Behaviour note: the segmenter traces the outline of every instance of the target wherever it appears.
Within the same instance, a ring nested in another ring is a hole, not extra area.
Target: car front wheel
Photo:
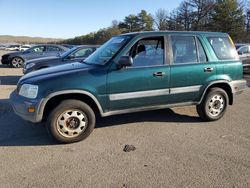
[[[90,135],[93,130],[95,126],[95,115],[92,109],[85,103],[81,101],[75,100],[66,100],[62,102],[50,113],[50,114],[46,124],[49,132],[56,141],[63,143],[71,143],[83,140],[85,139]]]
[[[202,119],[206,121],[214,121],[219,119],[222,118],[225,112],[228,105],[228,101],[229,101],[227,93],[223,89],[219,88],[211,88],[204,98],[200,104],[196,106],[197,112]]]
[[[24,64],[24,60],[22,58],[18,57],[13,57],[15,58],[12,58],[11,62],[11,66],[15,68],[22,68]]]

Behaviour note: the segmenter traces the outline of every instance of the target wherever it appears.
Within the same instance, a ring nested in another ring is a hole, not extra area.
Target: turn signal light
[[[28,107],[28,112],[30,113],[34,113],[35,112],[35,108],[33,107]]]

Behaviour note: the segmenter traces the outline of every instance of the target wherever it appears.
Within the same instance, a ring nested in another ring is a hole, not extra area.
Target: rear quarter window
[[[223,60],[237,59],[237,53],[233,44],[228,37],[207,37],[207,38],[215,53],[218,59]]]

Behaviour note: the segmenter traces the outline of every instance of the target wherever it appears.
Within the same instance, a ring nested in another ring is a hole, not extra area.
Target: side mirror
[[[239,55],[243,55],[243,53],[239,51],[238,52]]]
[[[120,56],[119,62],[118,60],[117,67],[120,69],[124,67],[131,66],[132,66],[133,62],[133,60],[131,56],[122,56],[121,58]]]

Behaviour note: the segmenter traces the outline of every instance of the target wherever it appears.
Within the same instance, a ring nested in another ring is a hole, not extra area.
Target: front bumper
[[[9,56],[3,55],[1,61],[2,64],[10,64],[11,60],[10,62]]]
[[[11,93],[10,98],[11,104],[16,114],[25,120],[35,123],[41,122],[42,121],[42,117],[39,113],[40,103],[41,105],[42,100],[34,99],[29,99],[24,97],[17,94],[16,90]],[[32,113],[28,112],[28,108],[31,107],[35,108],[35,112]]]

